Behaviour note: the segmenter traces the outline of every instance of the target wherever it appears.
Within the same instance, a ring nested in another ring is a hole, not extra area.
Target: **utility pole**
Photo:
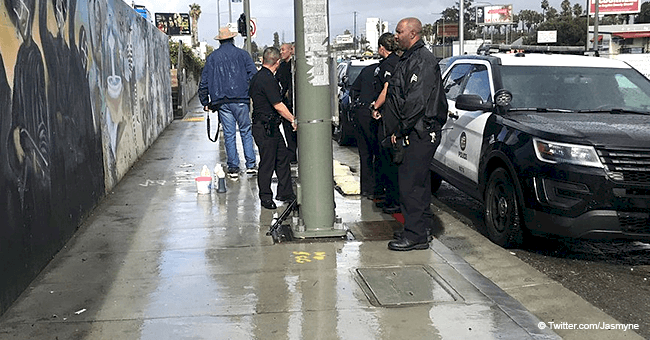
[[[220,8],[219,4],[220,0],[217,0],[217,18],[218,26],[219,30],[221,28],[220,19]]]
[[[358,12],[354,11],[353,32],[354,30],[353,41],[355,54],[357,51],[357,43],[358,45],[357,36],[357,13]]]
[[[234,22],[232,20],[232,10],[231,3],[232,5],[232,0],[226,0],[228,1],[229,17],[229,23],[230,23]]]
[[[331,113],[330,58],[328,0],[294,0],[295,22],[295,57],[296,67],[294,92],[296,100],[295,108],[298,119],[298,132],[299,167],[298,202],[300,206],[298,224],[292,228],[296,238],[333,237],[345,236],[347,232],[340,222],[335,224],[333,173],[333,155],[331,129]]]
[[[252,56],[251,32],[250,29],[251,29],[250,20],[250,0],[243,0],[245,19],[246,17],[246,29],[245,46],[245,50]],[[228,0],[230,4],[230,2],[232,0]]]
[[[459,54],[462,55],[464,54],[464,0],[459,0],[460,5],[459,16]]]
[[[599,14],[599,0],[594,0],[595,4],[595,10],[594,15],[595,13],[594,22],[594,38],[593,49],[595,54],[598,54],[598,34]]]

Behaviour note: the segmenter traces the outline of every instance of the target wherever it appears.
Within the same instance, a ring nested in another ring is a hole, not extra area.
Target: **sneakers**
[[[239,168],[228,168],[228,172],[227,173],[230,178],[238,178],[239,174]]]
[[[247,174],[252,175],[256,175],[258,173],[258,169],[255,167],[251,167],[253,168],[248,168],[246,171]]]

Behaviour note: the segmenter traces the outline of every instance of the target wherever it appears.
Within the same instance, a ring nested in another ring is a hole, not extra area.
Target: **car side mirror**
[[[462,94],[457,97],[455,106],[458,109],[466,111],[493,111],[493,104],[489,102],[484,102],[482,98],[478,95],[474,94]]]

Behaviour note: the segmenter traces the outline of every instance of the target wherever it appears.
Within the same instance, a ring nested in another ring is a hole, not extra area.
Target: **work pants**
[[[357,146],[360,159],[360,172],[361,190],[362,194],[379,194],[380,190],[377,184],[376,173],[378,171],[379,157],[379,144],[377,138],[378,122],[371,117],[369,108],[357,108],[355,113],[356,133]]]
[[[262,201],[273,199],[273,193],[271,187],[272,176],[275,171],[278,179],[277,195],[286,197],[294,194],[291,179],[291,172],[289,160],[290,154],[288,149],[277,125],[272,127],[269,134],[262,123],[258,122],[253,124],[252,133],[259,152],[260,159],[257,176],[259,191],[259,196]]]
[[[428,230],[432,229],[433,218],[433,214],[430,207],[431,199],[431,187],[430,164],[432,160],[436,149],[439,144],[439,138],[433,143],[429,134],[425,132],[420,132],[421,136],[415,131],[409,133],[409,145],[404,148],[404,156],[403,161],[398,168],[398,175],[401,210],[405,220],[404,227],[404,237],[418,243],[423,243],[428,241]]]

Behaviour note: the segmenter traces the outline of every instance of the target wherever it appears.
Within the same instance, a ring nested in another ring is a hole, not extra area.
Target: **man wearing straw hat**
[[[232,32],[226,27],[222,27],[215,39],[220,42],[220,47],[208,56],[202,73],[198,91],[200,101],[206,111],[218,111],[219,119],[223,127],[227,159],[228,175],[232,178],[237,178],[240,170],[240,161],[236,143],[236,131],[238,125],[243,146],[247,173],[256,174],[256,159],[251,129],[251,122],[249,110],[250,101],[248,93],[249,82],[257,70],[252,59],[248,53],[234,45],[234,38],[238,33]]]

